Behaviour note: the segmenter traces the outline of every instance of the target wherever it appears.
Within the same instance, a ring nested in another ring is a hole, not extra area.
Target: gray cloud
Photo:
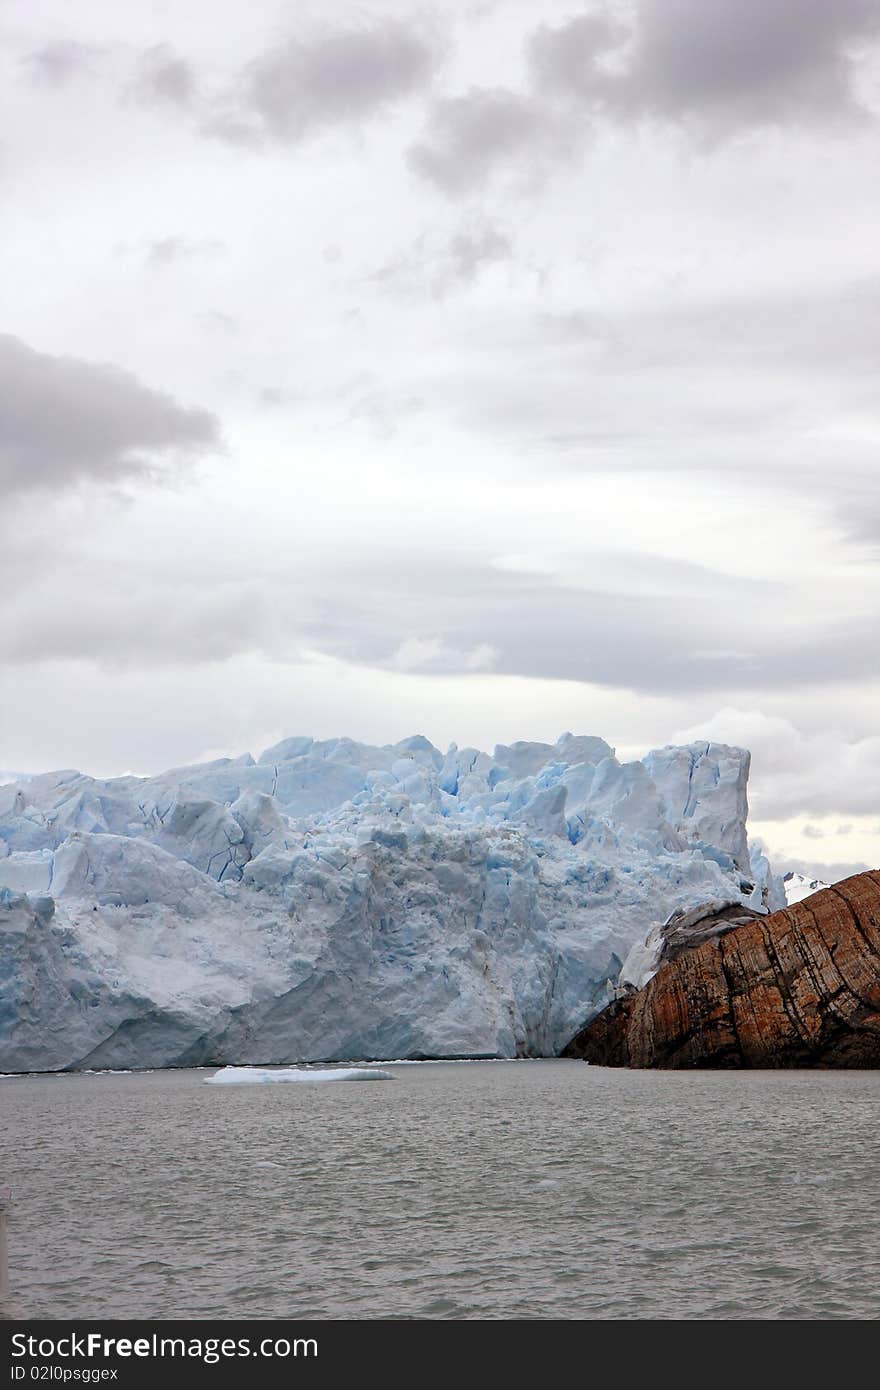
[[[542,25],[528,37],[526,48],[530,68],[538,86],[554,95],[560,94],[595,100],[608,81],[608,73],[600,62],[609,51],[618,49],[630,38],[631,30],[621,18],[611,12],[594,9],[568,19],[559,26]]]
[[[859,50],[880,32],[880,7],[872,0],[724,0],[636,0],[633,28],[628,34],[610,9],[591,10],[558,26],[541,26],[528,42],[532,71],[539,88],[552,98],[566,97],[615,119],[637,119],[644,116],[696,125],[715,136],[770,124],[831,123],[865,116],[853,86]]]
[[[880,363],[876,324],[880,308],[880,285],[874,278],[809,289],[706,297],[688,302],[666,292],[649,307],[634,306],[600,313],[590,309],[503,311],[471,319],[467,350],[439,381],[415,378],[413,386],[458,417],[464,426],[506,438],[526,463],[531,449],[550,450],[565,472],[731,474],[765,490],[796,483],[801,501],[862,546],[880,545],[880,511],[873,440],[880,418],[874,383]]]
[[[423,233],[407,251],[386,262],[369,276],[371,282],[406,297],[419,298],[425,296],[441,298],[451,291],[472,285],[488,268],[513,259],[514,246],[508,235],[492,222],[479,220],[461,227],[450,236],[439,239]]]
[[[71,553],[64,561],[67,573],[81,575],[75,587],[78,622],[32,583],[19,587],[16,601],[7,600],[2,646],[9,660],[34,661],[66,651],[100,662],[134,658],[142,629],[154,630],[149,650],[164,659],[211,658],[255,650],[280,661],[304,646],[364,666],[464,674],[487,667],[504,674],[577,680],[659,694],[688,690],[750,690],[765,684],[795,684],[807,674],[820,683],[834,666],[835,648],[826,667],[829,633],[816,630],[817,650],[803,648],[770,626],[753,625],[747,650],[710,648],[727,615],[739,614],[745,597],[767,609],[777,595],[775,585],[729,577],[693,563],[635,555],[567,557],[566,567],[584,572],[581,589],[551,577],[472,560],[451,565],[439,555],[406,552],[386,557],[294,563],[278,576],[253,577],[230,588],[223,564],[209,566],[196,582],[182,557],[176,557],[177,572],[142,584],[137,572],[109,589],[100,576],[104,560]],[[837,645],[850,644],[850,664],[874,660],[864,642],[843,631]],[[176,621],[167,624],[161,616],[166,602],[175,606]],[[196,640],[190,633],[207,625],[212,631]]]
[[[96,45],[86,44],[72,40],[55,40],[28,54],[24,60],[36,81],[57,89],[65,87],[74,79],[89,70],[93,57],[100,51]]]
[[[864,872],[875,866],[860,861],[823,863],[819,861],[801,859],[767,850],[758,838],[752,838],[751,843],[756,848],[763,849],[770,859],[774,872],[781,875],[790,872],[798,873],[811,880],[818,879],[827,883],[833,884],[853,875]]]
[[[448,250],[451,277],[459,283],[471,283],[485,267],[511,258],[513,249],[510,239],[493,225],[485,224],[479,227],[461,230],[450,239]]]
[[[302,394],[296,391],[277,386],[264,386],[257,391],[256,395],[257,403],[262,407],[268,409],[277,409],[297,402],[302,399]]]
[[[354,383],[352,391],[345,393],[348,397],[346,418],[349,423],[358,425],[364,428],[377,439],[389,439],[395,436],[408,417],[418,416],[425,409],[425,402],[420,396],[390,392],[383,386],[373,387],[371,376],[362,383]]]
[[[493,650],[493,670],[505,674],[577,681],[653,694],[716,692],[729,698],[732,693],[792,689],[878,674],[878,659],[873,640],[877,619],[869,613],[847,622],[818,620],[810,633],[788,632],[780,619],[780,590],[770,583],[748,586],[756,617],[745,641],[730,643],[729,634],[738,631],[745,594],[744,581],[684,562],[643,556],[609,557],[586,554],[582,559],[583,585],[486,564],[460,564],[443,572],[414,556],[398,557],[386,569],[377,564],[340,567],[312,587],[326,597],[317,619],[305,627],[311,646],[347,660],[374,666],[395,667],[402,645],[426,641],[449,653],[446,674],[467,672],[467,655],[487,647]],[[566,571],[577,572],[576,557],[567,557]],[[400,588],[400,573],[406,573],[405,593]]]
[[[621,7],[597,6],[556,25],[544,24],[527,37],[525,46],[530,82],[524,90],[479,87],[435,102],[422,138],[407,151],[410,167],[448,194],[461,195],[479,187],[504,166],[533,175],[578,151],[597,122],[628,123],[646,118],[681,125],[710,140],[767,125],[841,125],[870,116],[856,95],[855,81],[862,48],[880,34],[880,6],[873,0],[701,0],[637,0],[627,22]]]
[[[880,497],[875,479],[869,475],[866,479],[851,479],[843,472],[839,472],[833,481],[834,497],[834,510],[844,534],[854,542],[868,547],[875,552],[880,552]]]
[[[212,256],[223,252],[225,248],[224,243],[218,239],[212,238],[196,240],[180,236],[168,236],[152,241],[149,245],[146,256],[147,264],[154,268],[162,268],[176,262],[207,256]]]
[[[506,166],[521,170],[533,166],[536,158],[550,154],[556,157],[566,148],[567,134],[556,122],[545,106],[531,97],[506,88],[473,87],[463,95],[441,99],[433,104],[422,138],[409,149],[407,156],[410,168],[449,195],[460,195],[482,187],[495,171]]]
[[[189,62],[177,55],[171,46],[163,43],[149,48],[142,54],[138,64],[134,82],[134,92],[138,99],[146,104],[167,105],[180,108],[188,107],[195,97],[197,85],[194,69]]]
[[[880,349],[875,328],[880,310],[880,281],[874,278],[794,291],[771,289],[762,294],[711,295],[687,304],[674,294],[659,295],[651,306],[602,313],[573,307],[563,312],[540,310],[475,327],[471,348],[495,354],[503,343],[506,352],[539,364],[548,390],[543,402],[521,402],[524,409],[533,405],[536,424],[543,413],[554,422],[557,441],[566,443],[566,423],[574,423],[570,407],[561,405],[556,392],[570,392],[572,401],[581,400],[591,421],[590,434],[602,436],[601,422],[583,388],[588,375],[599,395],[614,390],[614,380],[629,378],[627,388],[646,398],[656,385],[661,413],[673,419],[678,406],[686,406],[687,424],[676,422],[676,428],[691,433],[730,410],[724,431],[776,427],[792,430],[847,403],[866,416],[878,411],[873,385],[880,365]],[[651,432],[652,408],[640,410],[638,421],[622,411],[618,423],[627,438]],[[699,379],[702,390],[683,397],[676,388],[686,376],[691,385]]]
[[[115,367],[37,352],[13,336],[0,334],[0,394],[5,402],[0,418],[0,484],[7,492],[66,488],[83,481],[122,481],[155,473],[161,464],[176,456],[186,457],[219,444],[219,427],[216,418],[204,410],[184,408],[169,395],[145,387],[134,376]]]
[[[113,673],[202,666],[253,657],[279,670],[309,653],[341,659],[363,671],[441,675],[459,692],[462,680],[482,673],[574,681],[659,699],[740,698],[741,710],[725,708],[699,727],[660,734],[676,742],[706,737],[750,747],[761,773],[751,802],[758,819],[876,814],[880,738],[849,741],[836,732],[804,733],[785,720],[758,712],[766,691],[787,692],[787,704],[798,708],[805,691],[861,677],[876,668],[875,620],[842,624],[837,615],[816,619],[808,633],[784,622],[785,586],[723,573],[692,562],[639,554],[608,554],[586,545],[581,553],[558,556],[565,579],[516,570],[511,556],[491,564],[450,554],[426,517],[422,547],[369,552],[353,541],[346,552],[278,552],[272,561],[237,562],[231,578],[226,546],[186,533],[167,546],[157,567],[153,534],[129,531],[133,550],[113,539],[114,517],[96,513],[96,532],[88,536],[70,528],[67,510],[59,507],[32,544],[46,551],[46,525],[61,527],[51,551],[67,577],[62,590],[51,566],[35,573],[23,544],[0,556],[4,601],[0,608],[0,644],[8,666],[26,672],[45,661],[71,660]]]
[[[197,316],[197,321],[202,328],[214,333],[228,334],[236,332],[239,327],[239,322],[235,317],[220,310],[211,309],[200,312]]]
[[[250,583],[215,576],[209,589],[192,575],[167,577],[155,572],[148,580],[136,571],[107,582],[107,574],[72,555],[64,558],[68,582],[62,591],[54,578],[45,584],[34,584],[22,592],[17,602],[0,605],[0,643],[9,661],[23,664],[85,659],[105,668],[125,668],[133,665],[179,664],[193,665],[224,660],[258,649],[266,637],[261,630],[266,611],[263,595]],[[285,656],[295,655],[295,646],[285,648]]]
[[[360,28],[330,30],[310,39],[292,38],[255,59],[244,72],[237,94],[217,109],[207,125],[208,132],[235,143],[255,143],[266,137],[293,144],[320,130],[340,124],[358,124],[383,111],[428,84],[439,61],[439,50],[431,35],[389,17]]]
[[[783,289],[711,299],[681,309],[673,297],[656,309],[632,311],[624,317],[612,318],[574,312],[561,315],[541,314],[535,324],[543,341],[602,346],[601,367],[643,370],[658,365],[682,366],[708,360],[732,368],[754,366],[763,371],[795,361],[799,366],[825,373],[831,364],[840,375],[877,371],[880,355],[875,328],[880,308],[880,280],[874,277],[863,280],[843,280],[834,286],[792,291]]]

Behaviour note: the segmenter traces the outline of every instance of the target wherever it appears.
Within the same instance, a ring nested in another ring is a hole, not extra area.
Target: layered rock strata
[[[871,1068],[880,1066],[880,872],[873,871],[849,878],[781,911],[734,926],[730,931],[670,955],[644,987],[612,1002],[567,1044],[563,1054],[603,1065],[640,1068],[749,1068],[810,1067]]]

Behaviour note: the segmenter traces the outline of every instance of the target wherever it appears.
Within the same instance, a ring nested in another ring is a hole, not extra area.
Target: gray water
[[[880,1310],[880,1072],[647,1073],[609,1070],[566,1061],[391,1066],[392,1082],[226,1087],[206,1085],[206,1071],[0,1079],[0,1180],[14,1187],[9,1258],[15,1302],[28,1317],[603,1318],[875,1318]]]

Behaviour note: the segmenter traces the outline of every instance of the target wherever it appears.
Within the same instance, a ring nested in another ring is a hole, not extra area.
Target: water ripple
[[[563,1062],[391,1067],[395,1083],[382,1086],[208,1088],[199,1072],[3,1079],[0,1172],[15,1192],[9,1259],[15,1300],[32,1317],[616,1318],[874,1318],[880,1315],[880,1192],[875,1139],[880,1111],[880,1072],[630,1073]]]

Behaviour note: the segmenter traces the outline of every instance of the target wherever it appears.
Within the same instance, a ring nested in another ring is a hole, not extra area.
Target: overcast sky
[[[386,742],[420,731],[440,745],[555,738],[563,729],[602,735],[629,757],[657,744],[705,736],[753,748],[753,826],[782,863],[880,864],[880,489],[880,195],[880,0],[612,0],[608,4],[466,0],[439,5],[258,0],[0,0],[2,317],[0,344],[0,767],[28,771],[64,766],[107,775],[251,750],[299,732]]]

